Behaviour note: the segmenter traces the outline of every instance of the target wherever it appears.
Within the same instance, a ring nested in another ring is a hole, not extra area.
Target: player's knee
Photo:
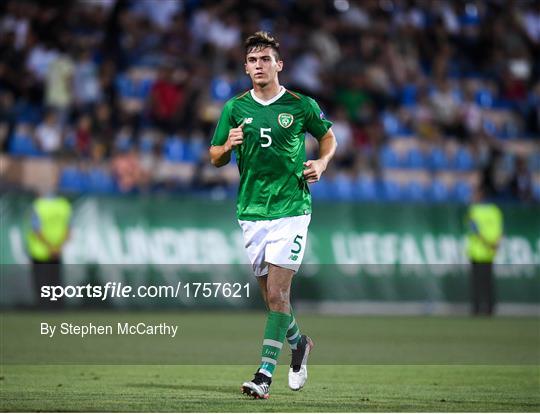
[[[267,293],[267,301],[269,309],[273,311],[284,312],[288,312],[289,308],[289,289],[282,289],[276,288],[274,289],[269,289]]]

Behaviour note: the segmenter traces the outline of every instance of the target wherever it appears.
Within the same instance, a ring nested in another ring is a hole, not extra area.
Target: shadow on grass
[[[219,393],[230,394],[239,391],[234,387],[227,387],[211,385],[180,384],[172,384],[150,383],[134,383],[125,385],[129,387],[140,388],[154,388],[161,389],[180,390],[199,391],[206,392]]]

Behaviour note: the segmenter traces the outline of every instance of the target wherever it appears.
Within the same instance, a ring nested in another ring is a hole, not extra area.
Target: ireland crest
[[[293,115],[286,113],[282,113],[278,115],[278,122],[281,127],[285,128],[289,128],[293,123],[294,118]]]

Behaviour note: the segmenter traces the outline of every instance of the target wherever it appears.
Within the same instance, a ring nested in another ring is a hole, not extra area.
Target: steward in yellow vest
[[[492,315],[495,305],[495,290],[493,274],[493,263],[503,235],[503,216],[501,210],[494,204],[483,202],[484,195],[482,189],[478,189],[475,194],[473,204],[468,208],[467,219],[469,230],[467,241],[467,252],[471,265],[471,289],[472,311],[474,315],[481,314]]]
[[[61,257],[64,244],[69,239],[72,209],[68,200],[62,197],[54,196],[38,197],[33,203],[32,207],[31,228],[26,235],[27,250],[32,262],[34,289],[38,303],[46,307],[60,307],[60,302],[53,303],[45,299],[41,300],[41,287],[45,285],[61,285]]]

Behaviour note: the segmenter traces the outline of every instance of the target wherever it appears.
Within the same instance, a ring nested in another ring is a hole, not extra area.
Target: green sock
[[[262,350],[261,364],[258,371],[270,377],[271,377],[275,369],[279,355],[281,351],[291,319],[291,315],[285,313],[270,311],[268,314]]]
[[[290,312],[291,310],[291,318],[286,336],[288,342],[292,351],[297,349],[297,345],[300,339],[300,331],[293,312],[291,307]]]

